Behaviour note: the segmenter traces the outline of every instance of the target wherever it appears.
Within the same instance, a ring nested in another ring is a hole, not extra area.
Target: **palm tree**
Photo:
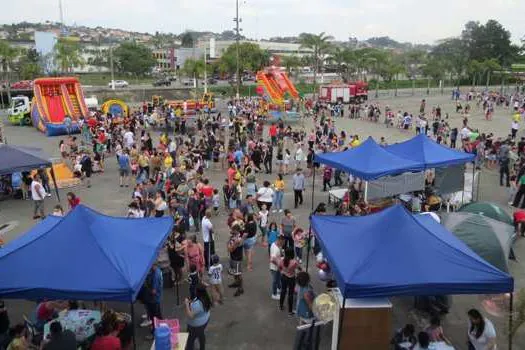
[[[497,59],[487,59],[482,62],[484,73],[485,73],[487,77],[486,84],[487,89],[489,87],[491,74],[495,71],[497,71],[501,70],[501,66],[498,61]]]
[[[318,72],[322,69],[322,65],[324,61],[324,56],[329,50],[331,46],[330,42],[334,37],[327,35],[324,31],[319,34],[303,33],[299,35],[299,41],[301,45],[301,48],[311,49],[314,63],[314,73],[313,77],[314,91],[315,96],[315,88],[317,80],[316,81]]]
[[[327,59],[328,61],[337,67],[337,71],[343,80],[347,81],[352,73],[351,65],[354,63],[353,51],[345,48],[336,47],[331,51],[330,55]]]
[[[187,59],[184,64],[183,69],[184,72],[187,76],[195,79],[195,85],[197,88],[198,84],[198,81],[202,75],[203,75],[206,68],[203,60],[201,60]]]
[[[55,59],[62,73],[66,73],[70,72],[73,67],[78,67],[84,65],[84,59],[80,55],[80,48],[78,43],[68,40],[62,40],[57,41],[54,48]]]
[[[281,60],[281,63],[283,67],[285,67],[287,74],[291,76],[293,71],[297,68],[301,66],[301,60],[298,56],[294,55],[289,55],[291,56],[283,56]]]
[[[2,40],[0,43],[0,63],[2,70],[6,75],[5,77],[8,83],[7,86],[8,97],[8,101],[11,101],[10,88],[11,72],[12,72],[15,60],[19,55],[19,50],[13,47],[6,41]]]
[[[478,60],[473,59],[475,60],[470,61],[467,68],[467,72],[471,75],[472,75],[472,87],[476,86],[476,83],[479,82],[478,76],[481,76],[484,70],[484,68],[483,63],[478,61]]]

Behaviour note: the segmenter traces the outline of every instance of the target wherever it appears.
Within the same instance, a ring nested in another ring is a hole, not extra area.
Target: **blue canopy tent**
[[[0,175],[3,175],[26,171],[30,172],[35,169],[44,168],[51,168],[51,173],[58,201],[60,201],[58,189],[51,161],[49,160],[49,156],[45,155],[40,148],[16,146],[4,144],[0,144]]]
[[[384,176],[398,174],[411,171],[419,171],[423,170],[422,164],[412,160],[401,157],[389,152],[379,145],[370,137],[366,141],[356,148],[341,152],[325,153],[315,155],[314,161],[320,163],[328,165],[337,169],[340,169],[364,180],[368,181],[377,179]]]
[[[338,343],[339,344],[344,316],[346,298],[435,295],[474,294],[492,294],[513,292],[515,283],[511,276],[497,269],[482,259],[451,233],[429,216],[413,216],[403,206],[395,205],[376,214],[358,217],[328,216],[311,216],[311,224],[331,268],[343,296],[342,315],[339,320]],[[510,293],[509,306],[509,329],[512,329],[512,316],[513,294]],[[509,336],[509,349],[512,349],[512,337]]]
[[[482,259],[445,228],[428,216],[413,216],[403,206],[397,205],[375,214],[360,217],[326,216],[311,216],[312,227],[335,276],[343,295],[350,298],[431,295],[477,294],[492,294],[512,292],[514,288],[514,282],[511,276],[497,269]]]
[[[422,165],[425,169],[430,168],[436,168],[467,163],[474,160],[475,155],[455,150],[437,143],[432,140],[427,136],[423,134],[420,134],[408,140],[400,143],[390,145],[385,147],[385,150],[399,157],[417,162]]]
[[[100,300],[130,302],[134,301],[159,251],[172,229],[173,221],[171,217],[138,219],[111,217],[99,213],[81,204],[63,218],[49,216],[29,231],[0,250],[0,298],[33,299],[47,298],[52,299]]]

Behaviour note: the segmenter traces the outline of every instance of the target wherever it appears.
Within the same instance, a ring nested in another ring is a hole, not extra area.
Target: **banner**
[[[400,175],[383,177],[377,180],[371,181],[368,184],[368,191],[367,200],[377,199],[391,197],[395,195],[403,194],[415,191],[422,191],[425,186],[425,179],[424,172],[419,172],[415,173],[404,173]]]

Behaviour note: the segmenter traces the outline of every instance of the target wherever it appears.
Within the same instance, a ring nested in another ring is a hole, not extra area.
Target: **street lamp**
[[[239,59],[240,61],[239,51],[240,31],[243,31],[240,27],[240,22],[242,22],[242,20],[239,16],[239,0],[236,0],[236,15],[234,19],[233,20],[236,24],[235,28],[234,29],[236,33],[236,98],[239,99],[240,95],[240,64]]]

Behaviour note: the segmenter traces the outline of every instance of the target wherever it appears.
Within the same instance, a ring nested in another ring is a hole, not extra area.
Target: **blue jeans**
[[[274,204],[274,208],[277,209],[282,209],[283,207],[283,203],[282,205],[284,193],[283,191],[276,191],[275,193]]]
[[[272,295],[276,295],[277,293],[277,289],[281,289],[281,273],[278,271],[270,270],[272,277]]]
[[[302,260],[303,252],[303,248],[301,247],[296,247],[298,246],[294,247],[296,259],[297,258],[299,259]]]

